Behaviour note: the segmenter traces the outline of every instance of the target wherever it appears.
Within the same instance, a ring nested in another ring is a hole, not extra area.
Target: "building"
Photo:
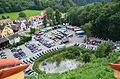
[[[28,30],[30,26],[31,25],[27,22],[21,22],[23,23],[12,24],[11,26],[14,31],[19,31],[19,32]]]
[[[9,43],[9,42],[10,41],[5,38],[0,38],[0,49],[6,48]]]
[[[13,31],[17,32],[19,29],[20,23],[16,24],[12,24],[11,27]]]
[[[9,40],[9,44],[11,44],[16,43],[20,41],[20,35],[18,34],[14,34],[9,36],[5,39]]]
[[[28,21],[24,18],[20,17],[16,20],[14,21],[17,23],[23,23]]]
[[[0,79],[24,79],[24,74],[23,70],[27,68],[29,65],[27,64],[25,64],[19,60],[15,59],[0,59]]]
[[[44,16],[33,16],[29,17],[29,18],[28,22],[33,25],[38,25],[36,26],[41,25],[43,24],[43,20]]]
[[[7,45],[19,42],[20,40],[20,35],[18,34],[14,34],[7,37],[1,38],[0,39],[0,49],[2,49],[7,47]]]
[[[3,37],[1,38],[6,37],[10,35],[13,35],[14,33],[11,27],[11,25],[6,25],[8,26],[0,26],[0,36]]]
[[[3,26],[3,24],[13,24],[13,21],[10,19],[2,19],[4,20],[0,20],[0,26]]]

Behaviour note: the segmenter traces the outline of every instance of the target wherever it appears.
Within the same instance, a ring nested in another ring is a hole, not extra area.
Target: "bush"
[[[109,42],[104,44],[99,45],[97,49],[96,54],[95,54],[97,58],[100,58],[108,56],[113,50],[113,43]]]

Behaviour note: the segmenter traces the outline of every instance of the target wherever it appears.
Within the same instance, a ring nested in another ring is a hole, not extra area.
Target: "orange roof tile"
[[[120,61],[120,57],[118,57],[118,61]]]
[[[28,67],[30,65],[26,64],[22,66],[17,66],[10,68],[8,68],[0,70],[1,74],[0,72],[0,79],[2,79],[10,76],[22,71]]]
[[[22,63],[20,60],[14,59],[0,59],[0,67],[6,66],[9,65],[18,65]]]
[[[32,16],[28,18],[31,20],[35,20],[33,19],[40,18],[41,19],[45,16]]]
[[[111,67],[112,68],[118,71],[120,71],[120,64],[116,64],[110,63],[109,64]]]

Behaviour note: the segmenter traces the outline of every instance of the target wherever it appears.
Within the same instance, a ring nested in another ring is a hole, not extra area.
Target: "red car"
[[[73,29],[78,29],[80,27],[73,27],[70,29],[75,30]]]

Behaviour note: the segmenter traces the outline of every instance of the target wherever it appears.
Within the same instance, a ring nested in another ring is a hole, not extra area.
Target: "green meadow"
[[[31,16],[41,15],[39,14],[41,14],[41,10],[24,10],[23,12],[25,13],[27,17],[25,18],[27,19]],[[0,14],[0,19],[2,19],[2,16],[6,16],[5,17],[9,16],[12,20],[16,20],[18,17],[20,12],[13,12],[11,13],[6,13]]]

